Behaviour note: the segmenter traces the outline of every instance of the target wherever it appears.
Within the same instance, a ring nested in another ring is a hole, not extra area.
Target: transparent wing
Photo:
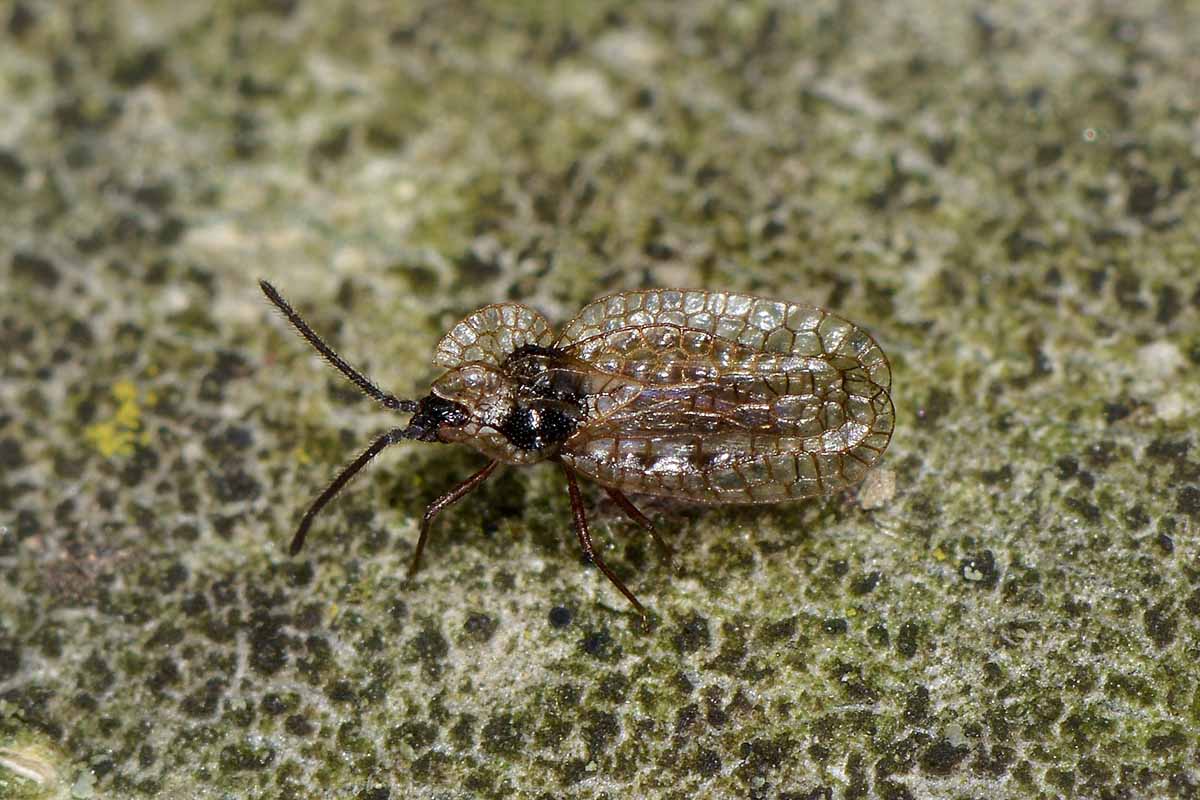
[[[871,382],[888,390],[891,384],[890,367],[881,349],[868,333],[853,323],[817,307],[740,294],[694,290],[653,289],[618,293],[601,298],[587,305],[564,328],[555,345],[565,348],[603,334],[626,328],[639,328],[652,325],[671,325],[706,333],[760,352],[825,358],[844,357],[857,360]]]
[[[740,403],[727,410],[717,410],[728,402],[719,389],[690,390],[687,397],[662,397],[646,391],[600,423],[584,427],[564,444],[559,457],[575,470],[603,484],[634,493],[668,496],[700,503],[766,503],[818,495],[854,485],[862,479],[888,446],[894,425],[894,410],[889,395],[881,390],[873,397],[845,401],[835,398],[812,402],[813,408],[800,419],[774,425],[768,404],[747,405]],[[803,436],[783,432],[782,428],[796,428],[812,427],[822,432]],[[851,422],[843,405],[851,409]]]
[[[633,492],[681,497],[698,503],[769,503],[819,494],[858,483],[887,448],[894,426],[894,409],[889,395],[890,369],[882,351],[866,332],[846,320],[819,309],[738,295],[721,295],[722,302],[712,301],[713,293],[634,292],[597,302],[570,324],[557,345],[597,372],[592,382],[626,381],[622,402],[612,403],[604,413],[592,417],[563,447],[561,455],[569,466],[602,483]]]
[[[470,362],[486,362],[498,367],[511,352],[527,344],[549,346],[553,339],[553,334],[547,321],[539,312],[521,304],[505,303],[486,306],[474,312],[455,325],[441,340],[435,349],[434,363],[449,370]]]

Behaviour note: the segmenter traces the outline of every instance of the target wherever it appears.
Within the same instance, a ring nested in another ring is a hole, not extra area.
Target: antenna
[[[366,394],[389,409],[410,413],[418,411],[417,401],[400,399],[382,390],[368,378],[349,364],[322,340],[270,283],[260,279],[259,284],[266,297],[281,311],[292,325],[307,342],[316,349],[327,362],[339,371]]]

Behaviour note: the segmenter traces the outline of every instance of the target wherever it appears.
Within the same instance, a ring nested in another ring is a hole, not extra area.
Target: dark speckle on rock
[[[1173,285],[1164,285],[1159,288],[1156,295],[1156,302],[1155,319],[1159,324],[1168,325],[1172,323],[1182,310],[1183,302],[1180,291]]]
[[[426,675],[432,677],[439,675],[443,668],[443,663],[450,650],[449,642],[438,628],[430,624],[422,627],[408,642],[407,647],[410,659],[417,661],[421,664]]]
[[[160,457],[158,451],[152,447],[140,446],[134,447],[132,456],[124,464],[121,475],[122,482],[127,486],[135,486],[139,484],[158,469],[160,462]]]
[[[495,618],[483,613],[473,612],[466,619],[463,626],[464,631],[471,640],[480,643],[489,641],[495,633],[499,623]]]
[[[244,502],[257,498],[262,490],[260,483],[243,468],[232,464],[230,467],[212,478],[213,493],[218,500],[225,503]]]
[[[917,686],[906,697],[903,714],[905,722],[911,725],[918,725],[925,719],[929,711],[930,695],[928,689],[922,686]]]
[[[173,658],[163,657],[158,659],[154,668],[147,682],[147,686],[156,694],[171,686],[178,684],[181,678],[181,672],[178,665]]]
[[[287,651],[289,640],[284,630],[285,619],[279,616],[269,614],[264,611],[256,611],[251,618],[250,648],[250,666],[260,674],[269,676],[279,671],[286,663],[288,659]]]
[[[969,754],[969,749],[965,746],[952,744],[948,739],[941,739],[934,743],[920,755],[920,765],[923,772],[934,775],[947,775],[959,765]]]
[[[157,76],[162,68],[165,54],[161,48],[146,48],[124,56],[119,61],[113,75],[113,79],[116,84],[125,88],[131,88],[150,80]]]
[[[253,434],[251,430],[243,426],[235,425],[223,428],[212,435],[205,438],[204,443],[206,449],[212,454],[219,457],[243,451],[250,447],[253,442]]]
[[[589,753],[594,757],[605,750],[607,750],[620,733],[620,726],[615,714],[598,710],[594,710],[588,713],[584,726],[584,738]]]
[[[1187,515],[1196,521],[1200,521],[1200,487],[1192,486],[1185,486],[1178,490],[1177,496],[1176,509],[1179,513]]]
[[[485,723],[481,732],[481,745],[485,751],[494,755],[512,757],[519,753],[525,744],[524,722],[510,713],[505,712],[495,715]]]
[[[46,289],[53,289],[61,281],[61,270],[48,258],[30,251],[18,251],[11,256],[10,263],[10,268],[14,277],[29,281],[36,285]]]
[[[748,780],[755,777],[764,778],[773,770],[778,769],[795,748],[796,743],[789,735],[768,738],[756,738],[743,742],[737,750],[742,762],[738,770]]]
[[[356,700],[358,696],[352,684],[347,680],[335,680],[326,686],[326,695],[330,701],[335,703],[348,704],[352,703]]]
[[[0,681],[9,679],[19,671],[21,660],[20,652],[19,648],[11,646],[0,646]]]
[[[1158,648],[1169,646],[1175,640],[1178,624],[1178,617],[1172,610],[1171,605],[1164,601],[1147,610],[1144,615],[1144,622],[1146,633]]]
[[[580,641],[580,649],[586,654],[600,661],[612,660],[616,653],[613,647],[612,637],[607,630],[594,630],[586,633]]]
[[[218,762],[222,771],[227,772],[263,770],[274,762],[276,754],[273,748],[253,744],[248,741],[232,745],[228,745],[222,748]]]
[[[798,622],[797,617],[793,616],[784,619],[768,623],[763,630],[762,637],[765,642],[772,644],[789,641],[794,637],[798,628]]]
[[[1126,418],[1132,413],[1132,409],[1128,404],[1120,402],[1110,402],[1104,404],[1104,412],[1105,420],[1110,424],[1118,422]]]
[[[710,645],[711,639],[708,620],[694,614],[679,623],[675,632],[671,637],[676,651],[680,654],[693,653]]]
[[[304,715],[298,714],[289,715],[285,722],[284,727],[287,732],[296,737],[305,737],[311,735],[315,730],[314,726]]]
[[[986,484],[995,486],[1006,487],[1011,484],[1013,477],[1013,470],[1011,465],[1006,464],[994,470],[985,470],[980,473],[981,480]]]
[[[19,183],[23,180],[28,171],[27,167],[20,157],[14,151],[4,148],[0,148],[0,177],[5,179],[14,184]]]
[[[1055,461],[1058,477],[1062,480],[1068,480],[1076,476],[1079,471],[1079,464],[1077,459],[1072,456],[1063,456]]]
[[[1157,206],[1159,197],[1159,185],[1153,176],[1144,174],[1134,179],[1129,189],[1127,203],[1127,208],[1132,215],[1145,216],[1151,214]]]
[[[7,29],[15,38],[20,38],[33,29],[39,19],[34,11],[30,8],[28,3],[18,1],[12,4],[7,23]]]
[[[722,761],[719,753],[710,748],[701,747],[696,753],[693,762],[693,770],[703,777],[711,777],[719,773],[722,767]]]
[[[225,688],[224,680],[214,677],[205,682],[204,685],[194,690],[183,697],[180,703],[180,709],[186,717],[195,718],[206,718],[212,716],[216,711]]]
[[[877,623],[870,626],[867,630],[867,638],[870,643],[877,648],[887,648],[890,643],[890,635],[886,626]]]
[[[916,655],[919,646],[920,632],[920,627],[916,622],[908,621],[901,625],[899,633],[897,637],[896,644],[897,652],[902,656],[906,658],[911,658]]]
[[[225,387],[232,381],[249,375],[249,366],[246,360],[240,353],[230,350],[223,350],[218,352],[211,369],[200,377],[200,395],[202,399],[214,402],[221,401]]]
[[[0,438],[0,465],[8,470],[15,470],[24,465],[25,461],[21,445],[15,438],[11,437]]]

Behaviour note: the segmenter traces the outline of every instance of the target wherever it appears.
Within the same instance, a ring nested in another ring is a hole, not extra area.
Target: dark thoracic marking
[[[504,419],[498,429],[514,447],[523,450],[537,450],[564,441],[574,433],[578,422],[562,410],[554,407],[539,408],[515,406]]]
[[[563,361],[563,352],[559,350],[532,344],[525,344],[507,356],[501,367],[504,373],[527,389],[531,389],[535,384],[543,383],[549,371]]]
[[[526,344],[512,352],[505,360],[501,369],[518,384],[520,400],[509,412],[498,428],[513,446],[521,450],[538,450],[564,441],[576,431],[583,404],[582,377],[574,370],[567,367],[568,360],[563,350],[532,344]]]
[[[559,349],[527,344],[517,349],[505,359],[502,370],[517,382],[525,396],[545,400],[559,401],[581,409],[584,394],[583,377],[578,369],[573,369],[565,352]]]

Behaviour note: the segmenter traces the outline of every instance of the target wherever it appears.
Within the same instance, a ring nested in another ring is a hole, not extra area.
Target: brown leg
[[[640,526],[650,533],[660,552],[660,555],[670,570],[673,565],[673,552],[669,545],[665,542],[649,519],[619,490],[605,486],[604,490],[615,503],[632,519]]]
[[[477,472],[457,485],[452,489],[429,505],[425,511],[415,552],[410,566],[409,573],[410,578],[417,572],[433,519],[442,511],[460,500],[475,489],[487,479],[499,463],[497,460],[492,460]]]
[[[644,608],[632,593],[610,569],[599,554],[594,550],[587,523],[581,494],[574,473],[563,463],[562,468],[567,481],[577,536],[583,550],[588,557],[633,606],[642,618],[643,624],[646,623],[647,616]]]

